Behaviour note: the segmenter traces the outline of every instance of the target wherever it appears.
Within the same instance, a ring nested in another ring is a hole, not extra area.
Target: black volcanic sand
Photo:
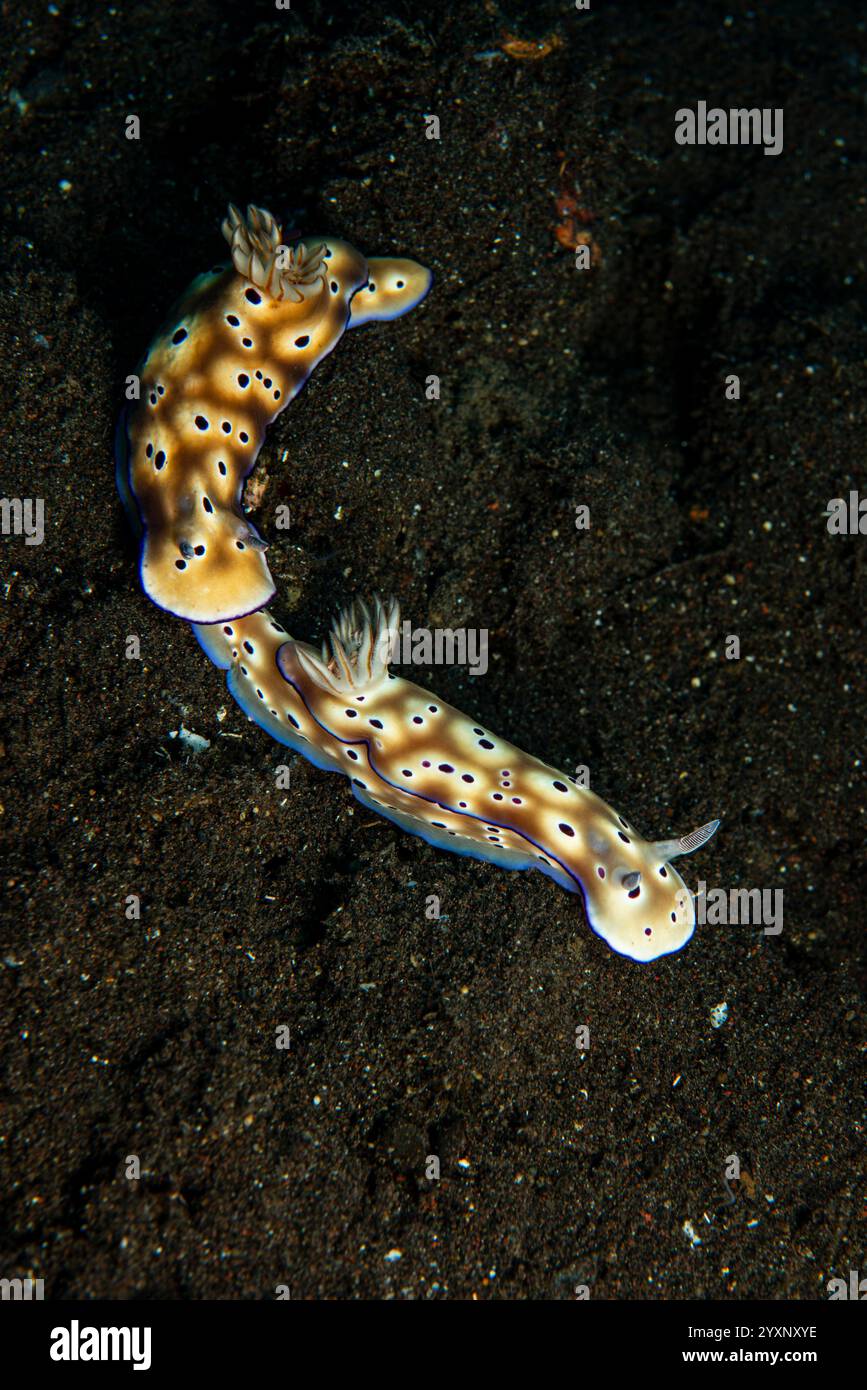
[[[600,5],[587,17],[565,4],[354,7],[151,3],[111,7],[39,2],[6,7],[3,146],[3,495],[45,499],[45,544],[3,537],[3,1119],[0,1272],[44,1278],[46,1297],[268,1298],[284,1283],[296,1298],[571,1298],[582,1281],[595,1298],[824,1298],[827,1279],[864,1266],[860,999],[864,869],[864,538],[829,535],[823,511],[860,482],[866,428],[864,23],[844,4]],[[219,224],[228,200],[260,202],[304,230],[342,235],[370,254],[409,253],[434,268],[434,292],[409,318],[348,335],[270,432],[262,457],[269,479],[256,519],[270,540],[280,616],[297,636],[319,640],[335,607],[355,591],[394,593],[414,623],[488,628],[491,670],[478,680],[451,666],[417,678],[498,732],[566,771],[587,763],[593,786],[650,837],[681,834],[718,815],[723,829],[686,869],[691,885],[784,889],[784,930],[704,925],[682,953],[639,967],[589,932],[580,901],[543,879],[440,853],[360,808],[345,785],[281,749],[239,712],[186,627],[145,600],[113,479],[112,434],[125,379],[185,283],[224,256]],[[785,108],[785,152],[676,146],[674,111],[695,101]],[[584,273],[555,238],[557,193],[575,187],[598,264]],[[503,33],[548,43],[543,57],[507,56]],[[168,737],[183,724],[211,742],[198,756]],[[726,1193],[723,1165],[735,1153],[744,1174]],[[424,113],[440,116],[441,141],[426,140]],[[276,530],[276,505],[291,506],[291,531]],[[577,505],[590,505],[592,529],[575,530]],[[275,767],[289,762],[291,790],[276,789]],[[428,375],[441,377],[441,400],[424,399]],[[141,920],[125,917],[127,895],[140,894]],[[715,1030],[710,1010],[726,1000],[729,1021]],[[124,138],[129,114],[141,118],[140,141]],[[743,396],[724,398],[733,371]]]

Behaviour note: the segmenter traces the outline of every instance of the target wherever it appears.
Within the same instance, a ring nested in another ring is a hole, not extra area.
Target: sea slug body
[[[367,259],[337,238],[306,239],[287,249],[272,215],[251,206],[245,219],[233,206],[223,227],[234,261],[195,280],[144,358],[139,402],[119,427],[117,472],[120,493],[142,536],[141,577],[144,590],[161,607],[189,621],[208,658],[226,672],[229,691],[244,711],[276,740],[298,751],[318,767],[345,774],[358,801],[433,845],[513,869],[537,868],[570,892],[582,892],[589,924],[615,951],[643,962],[684,947],[696,925],[693,898],[670,861],[705,844],[720,823],[714,820],[684,838],[651,843],[595,794],[482,727],[426,690],[388,670],[399,619],[396,603],[352,604],[340,615],[322,652],[292,638],[266,609],[274,590],[261,539],[239,508],[242,483],[253,467],[268,424],[300,390],[313,368],[336,345],[346,328],[406,313],[426,295],[432,276],[413,260]]]
[[[412,260],[367,259],[337,238],[301,240],[291,247],[282,245],[279,226],[268,212],[251,206],[245,220],[233,205],[222,228],[232,250],[232,265],[218,267],[195,279],[148,350],[140,371],[140,398],[121,431],[117,481],[129,510],[136,508],[143,532],[140,566],[143,589],[157,605],[188,621],[213,622],[258,610],[275,595],[265,555],[266,544],[240,510],[241,489],[263,443],[266,427],[297,394],[317,364],[332,351],[348,326],[404,314],[425,296],[432,280],[429,272]]]

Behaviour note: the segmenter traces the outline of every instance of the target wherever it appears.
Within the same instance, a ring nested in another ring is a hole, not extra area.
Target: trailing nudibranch
[[[714,820],[683,839],[649,843],[594,793],[486,730],[432,694],[388,671],[388,652],[398,625],[397,605],[353,603],[341,614],[322,653],[292,638],[264,608],[273,590],[260,538],[240,512],[240,486],[252,467],[267,425],[349,326],[405,313],[425,296],[431,274],[413,261],[368,261],[343,242],[306,240],[287,252],[271,214],[250,207],[245,221],[233,207],[223,229],[232,247],[234,269],[220,269],[196,280],[144,361],[140,405],[118,432],[118,483],[127,508],[143,527],[142,583],[155,602],[189,620],[208,658],[227,672],[228,689],[241,708],[276,740],[298,751],[320,768],[345,773],[359,802],[434,845],[514,869],[536,868],[572,892],[582,891],[590,926],[617,951],[643,962],[680,949],[692,935],[696,918],[692,897],[670,861],[705,844],[720,823]]]

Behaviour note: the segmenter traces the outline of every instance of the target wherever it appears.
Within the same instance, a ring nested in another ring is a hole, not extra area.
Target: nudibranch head
[[[212,622],[215,610],[224,618],[238,617],[265,607],[276,591],[265,557],[267,546],[252,523],[239,517],[231,507],[212,499],[217,489],[205,487],[188,493],[186,506],[178,509],[171,529],[148,528],[141,549],[140,574],[143,588],[159,606],[192,622]]]
[[[642,963],[679,950],[691,939],[696,922],[693,896],[671,862],[674,857],[691,852],[706,843],[719,827],[719,820],[712,821],[679,840],[652,843],[645,840],[626,821],[601,802],[604,811],[597,812],[585,832],[591,858],[582,877],[589,924],[614,950]]]

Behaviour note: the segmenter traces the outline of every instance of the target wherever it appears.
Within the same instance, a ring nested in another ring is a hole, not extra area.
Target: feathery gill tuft
[[[230,246],[234,266],[238,273],[277,301],[290,299],[299,304],[315,289],[316,293],[324,284],[325,244],[313,250],[301,243],[296,248],[282,244],[282,231],[272,214],[252,204],[248,206],[246,218],[234,204],[229,204],[229,216],[222,223],[222,231]]]
[[[322,688],[337,694],[347,695],[377,686],[386,676],[398,629],[400,614],[398,601],[391,599],[384,603],[375,594],[372,611],[362,599],[356,597],[338,613],[327,643],[323,641],[321,658],[309,648],[299,648],[299,659],[306,674]]]

